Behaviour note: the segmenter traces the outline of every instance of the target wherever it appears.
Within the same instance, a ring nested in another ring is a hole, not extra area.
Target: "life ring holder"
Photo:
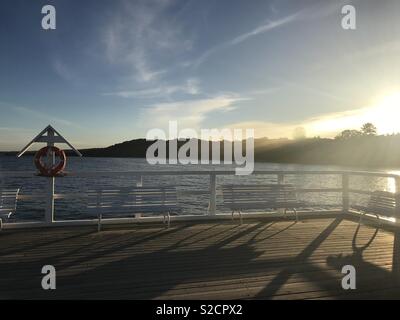
[[[36,154],[34,158],[34,163],[36,167],[39,171],[38,175],[48,177],[57,177],[66,175],[62,172],[66,166],[66,155],[64,151],[54,146],[48,146],[39,150]],[[50,167],[45,164],[42,159],[48,156],[49,152],[53,153],[61,160],[57,164]]]

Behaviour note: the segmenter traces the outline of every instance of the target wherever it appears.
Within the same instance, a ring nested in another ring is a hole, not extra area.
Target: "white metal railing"
[[[55,179],[68,179],[68,177],[115,177],[119,176],[130,177],[139,177],[139,185],[143,182],[143,177],[150,176],[209,176],[209,189],[190,191],[181,191],[182,194],[209,194],[209,206],[208,215],[212,216],[216,215],[217,207],[217,177],[225,175],[235,175],[235,170],[215,170],[209,171],[183,170],[179,171],[155,170],[149,171],[103,171],[81,172],[68,172],[66,177],[58,178],[47,178],[49,187],[44,194],[22,194],[18,196],[18,200],[33,200],[40,199],[44,200],[46,204],[45,213],[45,223],[46,225],[55,223],[54,214],[54,201],[61,199],[75,199],[87,196],[81,193],[54,193],[54,183]],[[397,216],[400,216],[400,176],[394,174],[379,172],[349,171],[309,171],[305,170],[281,171],[275,171],[257,170],[251,175],[272,175],[276,177],[277,183],[285,183],[285,176],[310,175],[335,175],[341,177],[341,186],[334,188],[330,187],[320,188],[297,188],[298,193],[341,193],[342,197],[341,212],[348,212],[350,208],[350,194],[371,195],[372,191],[350,188],[349,179],[352,176],[358,176],[388,178],[393,178],[395,183]],[[20,178],[33,178],[37,173],[24,171],[0,171],[0,179],[17,177]]]

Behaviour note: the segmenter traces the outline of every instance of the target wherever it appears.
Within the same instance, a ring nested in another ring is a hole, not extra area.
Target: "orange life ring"
[[[60,174],[64,169],[66,165],[66,155],[64,151],[56,147],[52,146],[48,146],[39,150],[36,154],[34,158],[34,162],[36,167],[39,171],[40,175],[51,177],[54,177]],[[47,157],[49,153],[53,153],[61,159],[57,164],[51,165],[45,164],[42,160],[43,157]]]

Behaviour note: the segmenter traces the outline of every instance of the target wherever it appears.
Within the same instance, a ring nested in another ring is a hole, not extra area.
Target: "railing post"
[[[54,201],[55,181],[55,177],[48,177],[47,188],[46,210],[45,211],[45,222],[50,224],[54,222]],[[50,140],[52,139],[50,138],[54,138],[54,132],[53,130],[49,130],[47,134],[48,138],[50,139],[48,143],[47,141],[47,146],[51,147],[54,146],[54,142]],[[46,159],[53,165],[55,164],[55,155],[54,153],[47,155],[51,158],[50,159]]]
[[[284,174],[280,173],[277,176],[277,183],[280,184],[284,184]],[[279,214],[283,214],[285,213],[285,209],[281,208],[278,208],[277,211]]]
[[[54,198],[55,182],[55,178],[53,177],[48,177],[47,180],[47,193],[45,215],[45,222],[48,223],[53,223],[54,221]]]
[[[141,175],[139,179],[140,180],[136,182],[136,186],[139,187],[143,187],[143,176]]]
[[[210,176],[210,194],[209,211],[209,215],[215,215],[216,213],[216,175],[215,173],[211,173]]]
[[[395,207],[396,213],[395,211],[396,218],[397,219],[395,220],[400,219],[400,177],[395,177]]]
[[[139,181],[136,182],[136,186],[139,187],[143,187],[143,177],[144,176],[140,175]],[[135,213],[134,216],[136,219],[140,219],[142,216],[142,214],[140,213]]]
[[[342,209],[343,213],[347,213],[349,210],[349,174],[347,173],[343,173],[342,176]]]
[[[392,272],[395,280],[398,284],[400,281],[400,231],[397,227],[395,231],[394,229],[393,251],[392,266]],[[396,209],[395,215],[396,221],[398,224],[400,217],[400,177],[395,177],[395,211]]]

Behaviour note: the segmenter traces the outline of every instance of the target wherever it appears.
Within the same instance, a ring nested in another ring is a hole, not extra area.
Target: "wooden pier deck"
[[[194,223],[175,222],[167,231],[158,224],[107,226],[98,234],[95,227],[60,227],[47,229],[9,230],[0,232],[0,299],[301,299],[400,298],[400,284],[398,275],[400,250],[400,233],[364,225],[357,231],[357,223],[344,216],[324,218],[305,219],[297,223],[290,220],[276,219],[245,220],[241,226],[229,221],[198,222]],[[353,264],[357,271],[357,290],[343,290],[341,286],[341,267],[347,264]],[[44,291],[41,287],[42,265],[54,265],[57,271],[57,290]]]

